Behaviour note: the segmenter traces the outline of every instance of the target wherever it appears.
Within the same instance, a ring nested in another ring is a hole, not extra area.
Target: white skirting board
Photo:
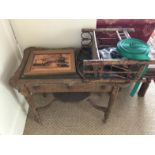
[[[19,106],[18,111],[14,119],[14,124],[13,122],[12,127],[9,134],[13,135],[15,134],[22,135],[24,131],[26,120],[29,107],[26,101],[25,100],[23,105],[22,103],[22,107],[24,107],[23,109],[20,107]],[[24,108],[26,110],[23,110]]]

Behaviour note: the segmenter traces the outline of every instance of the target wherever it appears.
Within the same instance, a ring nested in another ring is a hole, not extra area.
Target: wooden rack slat
[[[123,30],[124,31],[125,30],[129,32],[135,32],[135,29],[133,28],[99,28],[95,29],[91,28],[84,28],[83,27],[82,32],[94,32],[92,31],[98,32],[111,31],[118,31]]]
[[[122,60],[118,59],[108,59],[104,60],[84,60],[83,63],[84,61],[84,65],[90,66],[89,65],[95,66],[108,65],[133,65],[140,64],[138,65],[145,64],[155,64],[155,61],[153,60],[145,61],[131,60],[124,60],[120,59]]]
[[[90,70],[86,70],[84,71],[83,72],[83,73],[88,74],[100,73],[101,74],[105,73],[106,74],[112,74],[110,73],[118,74],[116,73],[121,74],[127,74],[125,73],[133,74],[137,74],[137,71],[128,71],[130,72],[126,71],[125,72],[117,71],[99,71],[101,70],[97,71]]]

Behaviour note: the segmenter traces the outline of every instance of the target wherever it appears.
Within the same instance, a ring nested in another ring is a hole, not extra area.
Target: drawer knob
[[[65,86],[69,89],[73,88],[72,87],[72,85],[68,84]]]

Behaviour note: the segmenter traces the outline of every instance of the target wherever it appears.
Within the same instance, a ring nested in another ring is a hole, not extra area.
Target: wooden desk
[[[120,87],[124,87],[125,83],[120,82],[118,81],[110,82],[110,86],[108,81],[97,80],[91,81],[86,81],[82,80],[78,74],[64,76],[62,75],[58,77],[54,76],[48,76],[24,78],[23,76],[23,72],[26,64],[29,58],[30,53],[34,50],[42,50],[46,51],[48,49],[31,47],[32,48],[27,48],[24,52],[24,56],[20,66],[19,67],[12,78],[10,80],[10,84],[13,88],[17,89],[20,93],[24,95],[34,115],[34,119],[38,122],[40,122],[40,118],[37,109],[39,108],[36,103],[34,103],[33,99],[33,95],[37,93],[46,93],[67,92],[97,92],[110,93],[110,97],[108,103],[108,107],[100,107],[96,105],[93,103],[91,103],[94,107],[105,112],[104,119],[104,121],[106,121],[108,117],[112,105],[115,101]]]
[[[89,101],[93,107],[104,112],[104,121],[106,121],[109,115],[112,106],[116,100],[118,93],[120,88],[129,85],[132,81],[128,80],[116,79],[102,79],[102,78],[95,80],[85,80],[83,79],[76,73],[72,75],[62,75],[56,76],[52,75],[46,76],[35,76],[27,78],[24,77],[23,74],[25,67],[26,64],[29,58],[31,52],[35,50],[41,50],[45,52],[48,50],[44,48],[40,48],[32,47],[30,48],[25,49],[23,59],[19,67],[12,78],[11,78],[9,83],[13,88],[17,89],[20,93],[24,95],[34,115],[34,119],[38,122],[42,122],[40,120],[39,114],[37,110],[40,106],[38,107],[36,103],[33,100],[33,95],[37,93],[41,93],[45,94],[46,93],[67,92],[96,92],[109,93],[110,95],[107,107],[98,106],[90,100]],[[137,61],[130,61],[127,63],[136,64],[137,62]],[[140,63],[149,63],[147,62],[139,62]],[[120,61],[116,62],[120,64]],[[126,63],[128,62],[124,61],[122,61]]]

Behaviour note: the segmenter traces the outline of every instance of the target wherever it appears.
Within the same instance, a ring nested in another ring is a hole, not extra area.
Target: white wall
[[[96,26],[96,21],[95,19],[89,20],[84,19],[82,20],[78,19],[74,20],[64,19],[58,20],[54,19],[56,20],[11,20],[11,22],[15,31],[18,40],[23,49],[30,46],[34,46],[51,47],[80,47],[81,39],[81,28],[95,28]]]
[[[8,20],[0,20],[0,134],[22,134],[24,129],[27,111],[28,107],[23,97],[12,89],[9,85],[8,82],[10,78],[13,74],[17,68],[20,62],[19,59],[19,52],[16,46],[10,26],[8,22]]]

